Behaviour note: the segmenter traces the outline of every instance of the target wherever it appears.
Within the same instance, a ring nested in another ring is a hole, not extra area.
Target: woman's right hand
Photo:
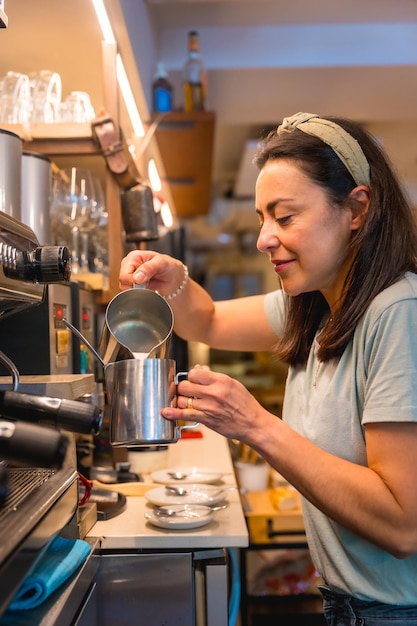
[[[184,267],[181,261],[167,255],[149,250],[135,250],[130,252],[122,259],[119,274],[119,285],[121,290],[131,288],[135,285],[145,284],[150,289],[159,292],[163,297],[176,291],[184,279]]]

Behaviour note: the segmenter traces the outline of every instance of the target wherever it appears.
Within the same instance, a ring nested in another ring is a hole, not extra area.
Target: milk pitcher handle
[[[178,430],[180,434],[182,430],[197,428],[201,424],[198,422],[193,422],[195,423],[187,424],[182,426],[178,426]],[[179,381],[180,378],[185,379],[189,378],[188,377],[188,372],[186,371],[179,371],[175,376],[175,385],[178,385]]]

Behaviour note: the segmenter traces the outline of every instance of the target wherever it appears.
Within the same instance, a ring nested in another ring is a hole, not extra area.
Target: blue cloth
[[[91,551],[91,547],[86,541],[69,539],[56,536],[51,542],[33,569],[24,580],[8,608],[13,611],[31,609],[41,604],[81,566]]]

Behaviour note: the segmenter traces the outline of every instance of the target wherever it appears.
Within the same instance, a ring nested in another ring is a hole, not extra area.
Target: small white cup
[[[269,472],[270,466],[266,463],[248,463],[241,461],[237,461],[235,465],[237,472],[239,485],[241,489],[248,491],[262,491],[268,489]]]

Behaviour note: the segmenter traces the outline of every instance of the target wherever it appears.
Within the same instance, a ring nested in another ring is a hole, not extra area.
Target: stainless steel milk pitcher
[[[164,358],[168,355],[174,320],[172,309],[164,298],[154,291],[146,289],[131,288],[117,294],[109,303],[106,310],[105,321],[98,351],[105,364],[127,359]]]
[[[182,430],[196,427],[199,423],[194,423],[184,426],[180,426],[175,422],[166,419],[161,416],[161,409],[168,406],[176,406],[177,385],[180,377],[187,377],[187,372],[175,373],[176,367],[175,361],[171,359],[129,359],[107,364],[105,370],[107,401],[111,410],[110,431],[110,443],[116,447],[133,447],[145,445],[176,443],[180,438]]]

